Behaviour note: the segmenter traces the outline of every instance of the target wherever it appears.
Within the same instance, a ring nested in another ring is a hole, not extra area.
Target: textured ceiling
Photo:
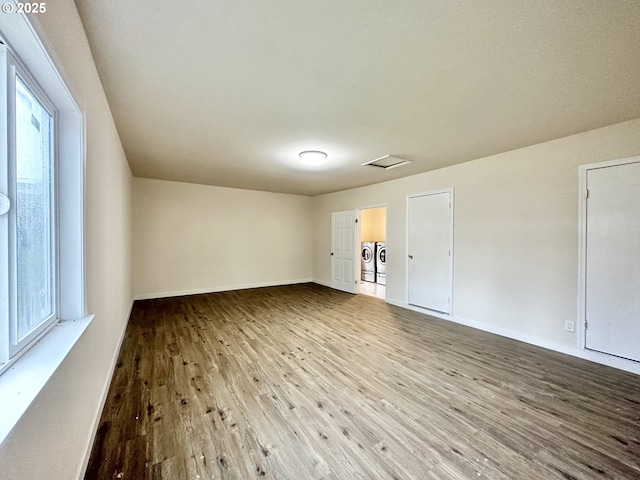
[[[126,154],[135,176],[241,188],[312,195],[380,182],[461,162],[640,117],[640,2],[636,0],[428,0],[253,0],[170,1],[166,0],[76,0]],[[414,161],[410,165],[387,171],[359,165],[388,153]],[[309,149],[323,150],[330,156],[323,167],[304,167],[298,160],[298,152]]]

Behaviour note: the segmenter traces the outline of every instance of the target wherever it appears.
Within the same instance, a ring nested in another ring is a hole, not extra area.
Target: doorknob
[[[413,259],[413,256],[412,255],[408,255],[409,260],[410,259]]]
[[[332,252],[329,254],[332,256],[335,254]]]

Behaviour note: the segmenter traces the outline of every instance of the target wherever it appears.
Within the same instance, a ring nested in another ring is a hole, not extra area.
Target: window
[[[84,300],[83,206],[84,202],[84,121],[82,113],[26,14],[2,15],[0,26],[0,444],[4,440],[91,322],[93,316],[87,316]]]
[[[85,317],[84,305],[82,232],[83,178],[82,114],[25,17],[6,15],[7,20],[17,23],[6,27],[14,35],[7,39],[0,30],[0,375],[51,329],[61,322]]]
[[[8,300],[8,321],[4,322],[5,344],[0,362],[4,364],[28,345],[48,327],[59,318],[57,296],[58,289],[57,270],[58,257],[56,227],[57,210],[55,136],[55,111],[51,103],[41,91],[35,82],[5,46],[0,45],[0,73],[5,81],[0,95],[4,97],[1,103],[5,105],[3,127],[6,132],[6,150],[0,158],[0,174],[3,178],[3,193],[10,206],[0,226],[0,235],[6,239],[0,254],[8,260],[0,286],[4,291],[2,296]]]
[[[54,111],[43,95],[37,95],[35,86],[23,72],[21,76],[14,65],[10,65],[9,82],[9,134],[8,177],[9,189],[15,203],[9,217],[9,256],[10,260],[9,279],[10,295],[10,330],[12,354],[25,347],[37,334],[58,318],[57,309],[57,244],[55,231],[57,211],[56,205],[54,135]]]

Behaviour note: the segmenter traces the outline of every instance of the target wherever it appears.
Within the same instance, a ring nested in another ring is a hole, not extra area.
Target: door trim
[[[605,359],[616,358],[618,362],[629,363],[629,365],[637,365],[638,362],[613,355],[588,349],[586,347],[586,262],[587,250],[586,246],[587,236],[587,177],[588,171],[593,170],[618,166],[635,163],[640,163],[640,156],[636,156],[582,165],[579,166],[579,188],[578,192],[579,198],[579,224],[578,229],[579,233],[578,256],[578,316],[576,325],[577,335],[577,347],[579,351],[588,353],[591,356],[601,359],[601,363],[607,364]]]
[[[450,193],[450,201],[451,205],[449,219],[449,230],[450,238],[449,249],[451,253],[449,259],[449,294],[451,299],[450,306],[450,312],[442,312],[420,307],[427,312],[436,312],[442,315],[454,316],[454,221],[454,211],[455,205],[454,188],[450,187],[421,193],[416,193],[407,195],[405,205],[405,274],[405,304],[410,305],[409,300],[409,263],[408,259],[409,245],[409,202],[411,198],[446,193]]]

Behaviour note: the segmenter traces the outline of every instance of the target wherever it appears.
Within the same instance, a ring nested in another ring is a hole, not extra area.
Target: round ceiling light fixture
[[[317,166],[322,165],[326,161],[327,155],[325,152],[313,150],[307,150],[309,151],[304,151],[299,154],[299,158],[303,164],[311,166]]]

